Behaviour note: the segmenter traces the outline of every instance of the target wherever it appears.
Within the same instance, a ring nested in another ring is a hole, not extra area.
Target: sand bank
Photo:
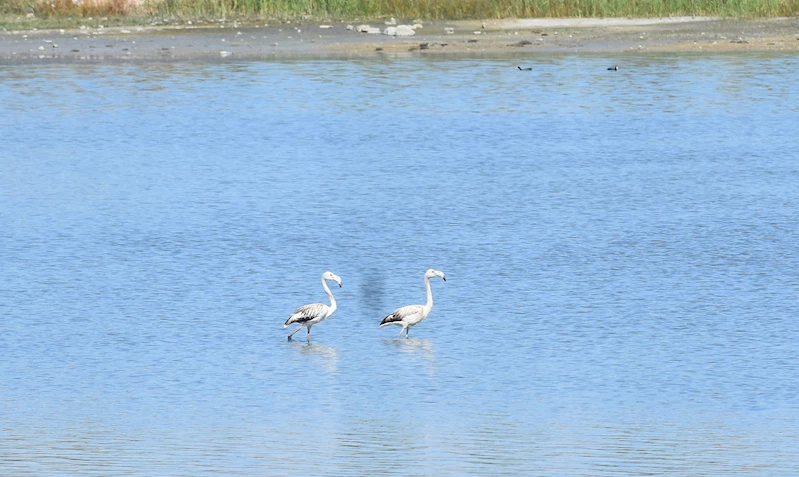
[[[360,23],[240,25],[230,22],[201,26],[194,25],[114,28],[83,28],[71,30],[0,31],[0,61],[7,63],[31,62],[127,62],[209,60],[219,61],[294,58],[364,57],[449,54],[456,55],[575,53],[613,54],[659,52],[799,52],[799,18],[729,20],[711,18],[677,17],[652,19],[532,19],[445,22],[425,22],[415,30],[415,35],[403,37],[358,32],[348,26],[357,27]],[[387,26],[381,22],[364,22],[385,31]]]

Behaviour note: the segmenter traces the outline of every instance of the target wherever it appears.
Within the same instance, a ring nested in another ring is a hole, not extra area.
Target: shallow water
[[[794,99],[799,61],[796,56],[648,56],[607,58],[566,55],[523,59],[532,72],[515,70],[520,58],[119,65],[0,66],[0,465],[8,475],[189,476],[334,475],[783,476],[799,474],[799,226],[799,107]],[[343,277],[335,316],[313,328],[311,340],[286,341],[285,319],[300,304],[326,300],[318,280],[325,269]],[[424,302],[423,272],[430,267],[445,271],[448,281],[432,280],[435,306],[428,320],[411,330],[409,341],[396,339],[398,328],[377,328],[381,318],[398,306]]]

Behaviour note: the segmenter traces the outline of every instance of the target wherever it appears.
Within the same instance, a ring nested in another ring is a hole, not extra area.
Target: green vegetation
[[[152,17],[190,19],[216,18],[220,17],[290,19],[305,17],[309,19],[346,19],[395,17],[399,19],[464,19],[554,17],[655,17],[688,15],[734,17],[770,17],[799,15],[799,0],[141,0],[139,8],[131,9],[128,0],[82,0],[78,3],[68,0],[0,0],[0,14],[26,16],[32,11],[37,19],[80,17]]]

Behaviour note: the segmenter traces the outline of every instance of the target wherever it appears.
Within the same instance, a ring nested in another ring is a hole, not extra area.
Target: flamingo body
[[[432,310],[433,304],[432,293],[430,285],[430,278],[435,277],[439,277],[446,281],[444,273],[430,268],[425,274],[424,278],[427,295],[427,303],[424,305],[410,305],[403,307],[397,309],[385,317],[380,323],[380,327],[388,325],[396,325],[401,327],[399,335],[401,338],[403,331],[408,339],[410,328],[420,323],[429,315]]]
[[[341,288],[342,284],[341,278],[331,272],[325,272],[322,276],[322,285],[325,292],[329,298],[332,304],[328,305],[320,303],[309,304],[300,307],[288,318],[284,324],[284,328],[292,324],[299,324],[300,326],[288,336],[289,340],[299,331],[303,328],[307,328],[309,338],[312,326],[321,322],[328,318],[336,311],[337,307],[336,301],[334,297],[327,286],[326,281],[329,280],[336,282]]]

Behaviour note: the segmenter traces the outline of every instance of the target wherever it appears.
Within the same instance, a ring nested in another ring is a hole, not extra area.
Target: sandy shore
[[[311,24],[239,25],[229,22],[208,26],[187,25],[164,27],[84,28],[72,30],[0,31],[0,63],[33,62],[127,62],[205,60],[226,61],[240,59],[363,57],[450,54],[458,55],[564,53],[619,54],[629,52],[799,52],[799,18],[732,20],[706,18],[682,17],[654,19],[530,19],[423,23],[414,36],[402,37],[364,33],[349,29],[347,23]],[[385,29],[383,22],[370,22],[371,26]]]

